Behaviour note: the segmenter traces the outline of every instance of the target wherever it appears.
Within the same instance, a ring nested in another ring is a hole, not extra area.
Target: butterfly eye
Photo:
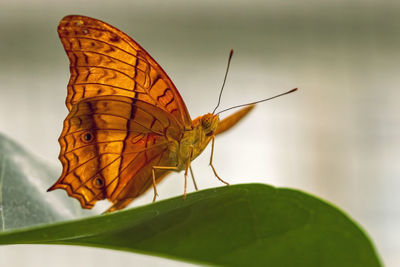
[[[201,121],[202,122],[202,126],[204,129],[208,129],[210,127],[211,123],[210,117],[203,117]]]
[[[90,132],[85,132],[84,134],[83,132],[82,139],[85,143],[87,143],[91,142],[94,138],[93,139],[93,134]]]
[[[96,177],[93,181],[93,184],[95,187],[100,189],[104,187],[105,181],[104,183],[104,178],[100,177]]]

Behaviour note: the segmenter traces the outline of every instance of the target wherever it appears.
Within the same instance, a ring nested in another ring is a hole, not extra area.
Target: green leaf
[[[113,213],[39,227],[0,233],[0,244],[65,244],[90,246],[137,252],[214,265],[239,266],[360,266],[381,266],[372,244],[360,228],[338,209],[310,195],[291,189],[279,189],[260,184],[243,184],[210,189],[189,194],[186,200],[179,197],[136,208]]]

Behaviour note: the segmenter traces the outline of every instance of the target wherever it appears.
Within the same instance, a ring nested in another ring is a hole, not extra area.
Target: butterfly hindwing
[[[120,96],[101,96],[83,100],[73,105],[69,114],[65,120],[63,131],[59,139],[61,150],[59,158],[63,165],[63,173],[55,185],[50,189],[62,188],[67,190],[68,194],[78,199],[84,208],[91,208],[97,200],[108,199],[113,202],[117,202],[123,199],[135,197],[151,184],[151,168],[155,165],[168,165],[175,164],[170,160],[169,149],[170,141],[167,137],[178,139],[182,134],[183,129],[173,116],[159,108],[143,101]]]

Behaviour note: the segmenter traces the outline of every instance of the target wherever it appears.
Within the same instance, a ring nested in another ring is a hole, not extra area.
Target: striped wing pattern
[[[63,18],[58,27],[58,33],[69,58],[71,76],[68,85],[68,95],[66,101],[67,106],[70,111],[73,104],[87,98],[105,95],[120,95],[139,99],[154,105],[173,115],[184,126],[191,126],[191,119],[183,100],[175,86],[160,66],[142,47],[126,34],[106,23],[92,18],[74,15]]]
[[[121,209],[151,186],[151,177],[152,165],[170,166],[176,164],[171,157],[170,149],[171,143],[179,141],[185,128],[190,127],[191,119],[183,100],[173,83],[159,65],[143,48],[127,35],[107,23],[88,17],[71,15],[63,18],[58,27],[58,33],[70,61],[70,78],[67,88],[66,106],[70,112],[64,122],[64,127],[59,140],[61,148],[59,158],[63,166],[63,171],[60,178],[48,191],[60,188],[65,189],[69,195],[78,199],[83,208],[92,208],[98,200],[108,199],[114,204],[111,210]],[[160,170],[157,176],[162,178],[163,174]]]

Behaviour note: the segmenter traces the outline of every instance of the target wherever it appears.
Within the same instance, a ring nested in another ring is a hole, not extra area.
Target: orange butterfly
[[[70,61],[70,76],[66,105],[70,113],[66,118],[59,141],[61,148],[59,158],[63,166],[63,171],[60,178],[48,191],[56,189],[65,189],[69,195],[79,200],[82,207],[90,210],[98,200],[107,199],[114,203],[106,212],[122,209],[153,185],[154,189],[154,201],[157,194],[156,185],[168,172],[185,170],[185,196],[188,170],[192,161],[203,151],[211,140],[212,146],[210,164],[217,178],[224,182],[217,174],[212,164],[212,159],[215,136],[229,129],[248,113],[254,106],[247,106],[220,122],[218,114],[207,114],[199,117],[192,121],[184,102],[178,91],[168,76],[158,64],[143,48],[127,35],[107,23],[88,17],[71,15],[63,18],[58,27],[58,33]]]

